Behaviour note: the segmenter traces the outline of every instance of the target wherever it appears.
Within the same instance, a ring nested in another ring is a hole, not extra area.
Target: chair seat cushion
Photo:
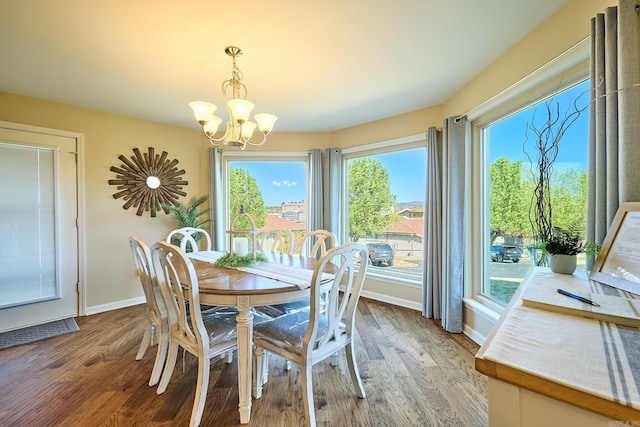
[[[302,351],[303,341],[309,325],[310,310],[308,307],[273,319],[255,326],[254,329],[254,344],[258,347],[265,347],[280,348],[294,354],[300,355]],[[319,322],[317,336],[320,340],[327,331],[328,326],[326,318],[322,315]]]
[[[255,307],[256,313],[266,316],[270,318],[274,318],[304,309],[308,309],[310,304],[309,298],[303,300],[280,304],[275,305],[259,306]]]
[[[226,344],[229,344],[229,347],[235,347],[237,342],[236,323],[236,315],[238,314],[231,311],[220,311],[213,310],[202,313],[203,322],[209,337],[209,347],[212,348]]]

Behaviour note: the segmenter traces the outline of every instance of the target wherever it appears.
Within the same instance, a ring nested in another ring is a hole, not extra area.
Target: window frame
[[[223,198],[224,224],[225,230],[229,230],[231,218],[226,214],[230,208],[230,169],[229,164],[232,162],[303,162],[305,165],[305,202],[307,206],[305,217],[305,227],[308,227],[310,207],[309,168],[309,156],[307,151],[295,151],[288,152],[278,151],[254,153],[255,152],[240,152],[223,150],[221,159],[222,169],[221,174],[223,178],[222,188],[223,194]],[[228,244],[228,239],[224,238],[225,250],[230,250],[226,247]]]
[[[426,134],[422,133],[399,138],[360,145],[342,149],[342,176],[344,177],[341,183],[341,205],[343,208],[340,214],[341,230],[341,234],[338,239],[342,242],[349,242],[348,229],[349,224],[348,203],[348,169],[347,164],[349,160],[375,155],[386,154],[419,148],[426,149]],[[412,287],[423,287],[423,273],[422,269],[419,273],[410,272],[412,273],[403,272],[396,269],[385,269],[373,267],[367,270],[367,275],[384,282]]]
[[[489,279],[489,270],[485,264],[486,250],[490,241],[488,225],[489,214],[488,147],[482,139],[483,129],[540,101],[559,91],[588,79],[590,72],[591,41],[588,37],[506,89],[467,113],[467,118],[471,124],[471,172],[472,176],[470,192],[479,196],[471,197],[468,226],[472,232],[467,234],[466,245],[465,280],[465,303],[478,306],[482,310],[488,310],[496,315],[503,312],[507,305],[497,301],[482,293],[484,283]]]

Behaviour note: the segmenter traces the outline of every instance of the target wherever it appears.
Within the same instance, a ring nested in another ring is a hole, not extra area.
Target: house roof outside
[[[259,230],[263,232],[266,232],[283,229],[293,231],[306,231],[306,224],[297,222],[290,221],[279,216],[273,215],[267,215],[266,220],[266,225]]]
[[[423,237],[423,232],[424,222],[423,218],[415,219],[411,219],[403,217],[395,223],[389,232],[391,234],[415,235],[419,237]]]

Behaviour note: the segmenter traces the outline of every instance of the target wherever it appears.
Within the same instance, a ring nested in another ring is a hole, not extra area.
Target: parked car
[[[516,247],[512,246],[491,246],[490,255],[491,261],[498,262],[503,262],[509,260],[514,263],[518,263],[522,255],[520,251]]]
[[[372,266],[380,266],[384,263],[388,266],[393,266],[394,258],[394,252],[392,248],[389,244],[369,243],[367,245],[368,248],[369,258]]]

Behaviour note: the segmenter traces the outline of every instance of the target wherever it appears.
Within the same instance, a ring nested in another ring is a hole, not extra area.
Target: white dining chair
[[[336,246],[336,239],[334,234],[326,230],[320,229],[305,233],[300,245],[295,248],[294,253],[307,257],[320,258],[328,249]],[[274,305],[265,306],[257,308],[257,311],[272,318],[280,316],[309,307],[309,299]],[[339,362],[337,356],[332,356],[331,363],[335,366]],[[267,363],[265,363],[265,370],[263,374],[266,382],[268,375]],[[287,371],[291,369],[291,363],[287,360],[285,368]]]
[[[311,231],[306,233],[296,253],[306,257],[318,258],[326,252],[328,248],[336,247],[336,237],[332,232],[321,229],[317,230]]]
[[[263,251],[281,253],[292,254],[294,243],[294,238],[291,230],[283,229],[262,232],[259,238],[260,249]]]
[[[157,344],[156,355],[149,383],[150,387],[157,384],[160,378],[167,354],[169,337],[167,310],[161,294],[151,260],[150,251],[146,244],[136,236],[130,236],[129,240],[138,279],[143,289],[146,301],[146,309],[147,313],[145,331],[135,360],[141,360],[149,347]]]
[[[362,245],[351,243],[331,249],[324,254],[315,267],[311,283],[309,309],[297,311],[254,326],[254,360],[256,373],[265,372],[266,351],[290,361],[301,368],[303,401],[307,426],[315,426],[312,367],[319,362],[344,349],[352,382],[356,388],[358,397],[365,398],[365,391],[358,371],[354,349],[355,319],[357,305],[362,289],[367,268],[367,248]],[[261,398],[264,376],[254,375],[254,393],[256,398]],[[322,274],[330,264],[337,267],[333,280],[325,281]],[[326,301],[322,302],[322,295],[326,293]]]
[[[178,243],[177,245],[185,252],[197,252],[201,250],[210,251],[212,247],[212,241],[208,232],[204,229],[191,227],[183,227],[171,231],[166,237],[166,241],[173,244]],[[205,239],[205,245],[202,249],[199,242],[203,238]]]
[[[189,426],[198,426],[201,420],[208,387],[211,358],[222,356],[237,347],[235,314],[223,316],[218,312],[203,315],[200,309],[198,279],[193,266],[183,250],[174,245],[160,241],[151,246],[151,257],[157,274],[157,278],[168,313],[169,333],[169,344],[166,364],[157,391],[158,395],[164,393],[167,387],[175,366],[179,347],[192,354],[198,358],[198,370],[195,399]],[[188,313],[187,307],[191,307]]]

